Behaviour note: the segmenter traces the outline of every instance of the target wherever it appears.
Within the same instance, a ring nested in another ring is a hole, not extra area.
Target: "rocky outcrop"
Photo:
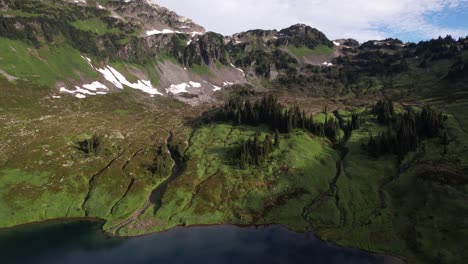
[[[224,65],[228,65],[227,53],[227,49],[224,43],[224,37],[218,33],[209,32],[209,33],[199,36],[197,40],[190,43],[184,52],[184,56],[183,61],[185,65],[191,66],[194,64],[199,64],[214,65],[218,61]]]
[[[206,29],[187,18],[180,16],[174,12],[158,5],[148,0],[133,0],[129,1],[123,0],[119,1],[108,1],[105,7],[116,13],[125,20],[134,24],[139,24],[144,30],[143,35],[146,31],[157,30],[162,30],[167,29],[184,33],[191,34],[194,32],[204,33]]]
[[[305,46],[312,49],[320,45],[324,45],[329,47],[333,47],[333,43],[323,33],[316,29],[306,25],[302,24],[297,24],[285,29],[284,29],[279,32],[278,40],[274,41],[277,46],[283,45],[287,46],[291,45],[297,47]]]

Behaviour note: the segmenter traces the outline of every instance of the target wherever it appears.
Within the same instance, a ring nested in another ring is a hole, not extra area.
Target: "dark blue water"
[[[398,259],[370,254],[363,251],[338,247],[322,241],[310,234],[302,234],[291,232],[280,226],[273,226],[258,228],[243,228],[232,226],[221,226],[176,228],[166,232],[128,239],[109,238],[100,232],[100,225],[96,223],[84,222],[75,222],[71,223],[55,223],[41,224],[0,231],[0,263],[12,264],[17,263],[41,263],[54,264],[75,263],[79,264],[106,263],[112,264],[127,263],[145,264],[196,263],[212,264],[229,263],[266,263],[270,264],[283,263],[401,263]]]

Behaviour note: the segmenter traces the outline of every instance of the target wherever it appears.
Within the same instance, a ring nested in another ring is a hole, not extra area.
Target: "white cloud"
[[[461,27],[446,28],[430,21],[430,17],[439,13],[467,7],[468,0],[254,0],[231,0],[227,1],[211,0],[155,0],[159,4],[165,6],[183,15],[191,18],[209,30],[229,35],[241,31],[258,28],[267,29],[281,29],[296,23],[304,23],[315,27],[324,32],[331,38],[353,37],[361,41],[389,37],[399,34],[406,34],[417,38],[426,39],[440,35],[451,34],[455,36],[461,36],[468,35],[468,29]]]

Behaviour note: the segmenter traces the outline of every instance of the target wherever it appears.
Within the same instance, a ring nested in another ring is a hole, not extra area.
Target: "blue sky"
[[[360,41],[390,37],[396,37],[406,41],[411,41],[415,42],[449,34],[455,37],[468,36],[468,0],[308,0],[229,0],[225,1],[215,0],[155,0],[155,2],[193,20],[207,29],[227,35],[246,30],[259,28],[264,29],[281,29],[297,23],[304,23],[323,31],[330,39],[345,38],[354,38]]]

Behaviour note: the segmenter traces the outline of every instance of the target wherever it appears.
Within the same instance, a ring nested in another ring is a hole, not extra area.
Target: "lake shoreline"
[[[107,221],[101,218],[87,217],[74,217],[70,218],[57,218],[21,224],[10,227],[4,227],[0,228],[0,232],[6,231],[10,231],[24,227],[31,227],[50,224],[65,224],[82,222],[99,224],[99,232],[107,238],[114,239],[131,239],[166,233],[179,229],[185,230],[190,228],[207,227],[235,227],[243,229],[253,229],[277,227],[298,234],[308,234],[319,240],[327,245],[348,250],[365,253],[376,256],[388,259],[390,264],[400,264],[407,263],[406,260],[401,257],[379,252],[374,252],[364,249],[353,247],[340,245],[333,241],[325,240],[310,231],[298,231],[290,229],[286,225],[273,223],[269,224],[233,224],[229,223],[211,224],[178,225],[164,230],[145,233],[145,234],[125,236],[114,234],[103,229],[103,227]]]

